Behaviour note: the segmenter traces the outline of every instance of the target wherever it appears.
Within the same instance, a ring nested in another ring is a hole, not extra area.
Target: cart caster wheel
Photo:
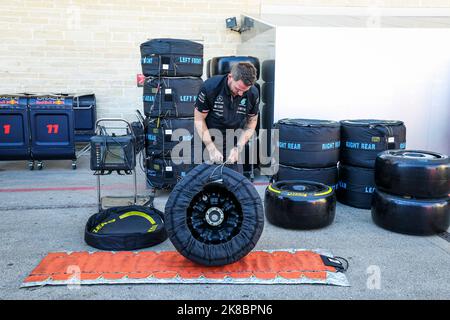
[[[34,164],[35,163],[32,162],[28,163],[28,167],[30,171],[33,170],[34,170]]]
[[[40,170],[44,169],[43,168],[43,163],[41,162],[40,161],[37,165],[37,169]]]
[[[77,164],[76,163],[72,163],[72,169],[75,170],[77,169]]]

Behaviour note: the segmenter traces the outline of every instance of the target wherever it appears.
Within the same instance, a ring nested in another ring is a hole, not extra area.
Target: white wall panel
[[[287,27],[277,27],[276,36],[275,121],[282,118],[345,119],[366,118],[403,120],[407,128],[407,148],[422,149],[450,153],[450,50],[450,29],[429,28],[425,29],[403,28]]]

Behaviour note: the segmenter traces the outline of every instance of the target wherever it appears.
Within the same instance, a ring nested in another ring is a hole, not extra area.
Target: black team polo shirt
[[[243,129],[246,123],[247,118],[259,114],[259,94],[258,90],[254,85],[246,92],[241,96],[233,96],[227,84],[227,75],[218,75],[210,78],[205,81],[199,92],[196,100],[195,107],[199,112],[207,113],[206,122],[208,129],[218,129],[222,132],[224,141],[223,151],[225,151],[226,145],[226,129]],[[232,144],[236,145],[236,141]]]

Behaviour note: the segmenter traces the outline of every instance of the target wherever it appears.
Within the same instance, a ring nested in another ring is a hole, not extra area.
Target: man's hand
[[[227,160],[227,162],[232,163],[232,164],[235,163],[239,160],[239,155],[240,151],[238,147],[233,147],[235,148],[232,148],[229,156]]]
[[[215,143],[210,143],[207,147],[208,152],[210,157],[210,160],[215,163],[222,163],[223,161],[223,157],[222,153],[218,150],[214,144]]]

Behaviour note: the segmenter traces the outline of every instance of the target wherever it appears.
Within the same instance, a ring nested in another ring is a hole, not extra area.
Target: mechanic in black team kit
[[[255,131],[257,124],[259,109],[259,94],[258,90],[254,85],[256,81],[256,68],[250,63],[242,62],[233,65],[230,74],[214,76],[206,80],[201,88],[196,101],[194,114],[195,128],[202,140],[208,152],[210,160],[216,163],[226,162],[233,169],[238,172],[243,173],[243,168],[242,163],[238,163],[240,153]],[[217,129],[222,133],[223,140],[212,139],[210,129]],[[234,134],[230,135],[230,130],[243,129],[243,130],[236,140]],[[227,150],[228,146],[232,146],[231,150]],[[223,141],[222,145],[217,141]]]

